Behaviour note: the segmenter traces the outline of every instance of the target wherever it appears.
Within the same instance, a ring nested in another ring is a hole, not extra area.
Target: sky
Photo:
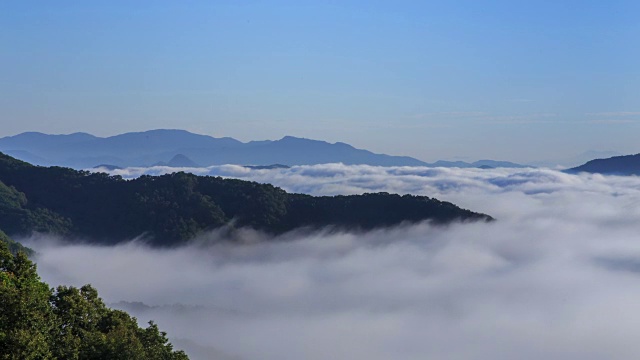
[[[349,194],[378,191],[427,195],[494,216],[498,221],[434,227],[424,223],[355,234],[332,231],[295,231],[276,238],[246,229],[236,232],[235,242],[228,241],[223,230],[202,234],[186,247],[151,249],[138,242],[103,247],[64,242],[40,234],[24,241],[37,250],[38,272],[50,286],[92,284],[107,303],[130,312],[143,325],[153,319],[178,347],[186,350],[192,359],[245,360],[331,359],[410,360],[436,359],[559,360],[634,359],[640,351],[637,332],[640,315],[640,242],[640,177],[631,176],[574,175],[548,169],[466,169],[354,166],[327,164],[272,170],[250,170],[230,164],[201,170],[260,182],[267,181],[290,191],[321,195]]]
[[[484,158],[528,162],[571,157],[588,150],[639,153],[640,120],[640,46],[639,2],[635,1],[207,1],[24,1],[0,1],[0,137],[30,131],[57,133],[86,132],[101,136],[161,128],[177,128],[218,137],[229,136],[243,141],[281,138],[288,135],[345,143],[376,152],[412,156],[425,161]]]

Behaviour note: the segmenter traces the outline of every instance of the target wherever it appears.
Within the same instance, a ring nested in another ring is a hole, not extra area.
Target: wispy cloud
[[[588,123],[595,124],[609,124],[613,125],[618,124],[626,124],[639,123],[640,119],[636,120],[632,119],[594,119],[596,120],[591,120],[587,121]]]
[[[512,115],[490,116],[482,117],[481,119],[484,123],[491,124],[512,124],[514,125],[525,124],[559,123],[566,122],[566,121],[556,118],[559,116],[554,113],[533,113],[535,114],[517,115]]]
[[[616,112],[606,112],[588,113],[585,115],[592,116],[615,117],[640,116],[640,112],[628,111],[620,111]]]
[[[452,111],[448,112],[432,112],[415,114],[409,116],[409,118],[416,119],[431,119],[452,118],[466,118],[473,117],[486,116],[487,114],[486,112],[476,111]]]
[[[516,99],[511,99],[510,102],[521,103],[527,103],[537,101],[533,99],[523,98],[514,98]]]
[[[513,114],[501,115],[491,114],[486,112],[474,111],[470,112],[438,112],[418,114],[410,116],[411,119],[429,120],[428,123],[415,124],[418,126],[433,125],[434,122],[438,122],[448,124],[453,121],[471,121],[475,123],[494,124],[516,124],[551,123],[563,122],[557,119],[558,115],[554,113]]]
[[[628,111],[618,111],[616,112],[600,112],[588,113],[584,114],[589,118],[584,122],[591,124],[618,125],[640,123],[640,112]]]

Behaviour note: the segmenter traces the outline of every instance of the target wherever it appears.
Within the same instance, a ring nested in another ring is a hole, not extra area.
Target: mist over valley
[[[0,1],[0,193],[0,360],[190,360],[636,360],[640,351],[640,153],[640,22],[640,1],[293,1]]]
[[[637,301],[639,252],[640,180],[636,177],[608,176],[584,174],[576,175],[545,169],[464,169],[354,166],[331,164],[254,171],[237,165],[192,170],[274,184],[286,190],[318,195],[350,194],[377,191],[426,194],[494,215],[497,221],[434,227],[427,223],[376,230],[359,234],[329,231],[294,231],[275,238],[251,229],[242,230],[245,243],[230,242],[225,232],[211,231],[176,249],[153,249],[135,241],[117,246],[76,245],[38,234],[21,240],[35,249],[40,273],[48,283],[94,284],[108,303],[124,308],[143,322],[154,318],[171,336],[201,354],[209,352],[213,358],[264,359],[442,358],[457,359],[540,359],[566,359],[631,358],[639,350],[632,331],[640,317]],[[130,177],[159,169],[117,169],[131,172]]]

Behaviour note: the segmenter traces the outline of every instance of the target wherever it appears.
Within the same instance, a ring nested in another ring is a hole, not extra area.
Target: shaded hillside
[[[583,172],[619,175],[640,175],[640,154],[633,155],[617,156],[609,158],[592,160],[580,166],[566,170],[567,172],[576,173]]]
[[[181,172],[160,176],[146,176],[126,181],[122,177],[58,167],[37,167],[0,153],[0,173],[1,207],[0,228],[10,234],[26,234],[32,231],[47,232],[107,243],[127,240],[145,234],[153,245],[176,245],[189,239],[203,231],[231,224],[238,227],[249,227],[275,234],[302,227],[315,227],[334,226],[350,230],[367,229],[395,225],[405,221],[412,222],[427,220],[442,224],[462,220],[492,220],[489,216],[462,209],[450,203],[422,196],[398,195],[383,193],[352,196],[315,197],[301,194],[290,194],[272,185],[210,176],[198,176]]]
[[[0,229],[0,242],[4,243],[7,247],[11,254],[17,254],[18,252],[22,252],[26,254],[26,255],[30,257],[34,255],[34,251],[31,249],[22,245],[22,244],[10,238]]]

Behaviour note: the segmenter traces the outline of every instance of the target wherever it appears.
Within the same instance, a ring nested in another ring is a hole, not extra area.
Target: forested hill
[[[253,228],[274,234],[282,233],[296,228],[333,226],[350,230],[364,230],[426,220],[441,224],[457,221],[475,220],[490,221],[490,216],[459,208],[453,204],[422,196],[400,195],[382,193],[347,196],[315,197],[302,194],[292,194],[268,184],[183,173],[177,173],[160,176],[144,176],[131,180],[125,180],[117,176],[58,167],[45,167],[35,166],[0,153],[0,229],[11,235],[27,234],[33,231],[52,233],[104,243],[112,243],[127,240],[144,234],[152,245],[177,245],[206,230],[228,225]]]
[[[618,175],[640,175],[640,154],[636,154],[634,155],[629,155],[619,156],[603,159],[595,159],[575,168],[568,169],[566,172],[573,173],[585,172]]]

